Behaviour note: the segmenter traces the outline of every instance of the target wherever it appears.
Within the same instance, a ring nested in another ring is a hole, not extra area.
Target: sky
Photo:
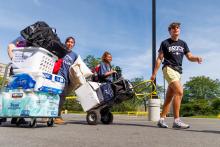
[[[84,58],[88,55],[93,55],[96,57],[101,57],[104,51],[108,51],[112,54],[113,58],[112,64],[122,67],[124,77],[128,79],[139,77],[146,79],[150,79],[152,71],[152,36],[151,31],[152,17],[151,0],[56,0],[9,0],[1,2],[0,9],[0,63],[7,63],[10,61],[7,54],[7,45],[19,35],[21,30],[39,20],[47,22],[50,26],[56,28],[58,36],[64,42],[66,37],[73,36],[76,40],[76,45],[73,50]],[[182,83],[189,81],[190,77],[203,75],[208,76],[213,79],[220,79],[220,69],[218,66],[220,54],[220,17],[219,0],[157,0],[157,24],[156,28],[157,42],[157,50],[161,42],[170,37],[167,29],[168,25],[174,21],[181,22],[181,34],[180,39],[186,41],[191,52],[195,55],[201,56],[203,59],[203,64],[191,63],[184,57],[183,68]],[[157,80],[160,85],[164,84],[161,68],[157,75]]]

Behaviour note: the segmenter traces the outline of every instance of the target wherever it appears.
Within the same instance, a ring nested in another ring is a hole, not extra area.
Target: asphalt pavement
[[[114,120],[113,124],[109,125],[100,124],[93,126],[87,124],[85,117],[85,115],[73,114],[68,114],[63,116],[66,122],[64,125],[56,125],[53,127],[47,127],[47,125],[42,123],[38,123],[36,128],[30,128],[26,125],[19,127],[17,127],[8,123],[4,123],[0,128],[0,147],[142,147],[140,146],[149,147],[220,147],[220,119],[206,119],[186,118],[181,119],[190,124],[191,128],[183,130],[177,130],[172,128],[172,118],[167,119],[170,128],[166,129],[158,128],[155,122],[151,122],[147,120],[147,117],[141,116],[114,115]]]

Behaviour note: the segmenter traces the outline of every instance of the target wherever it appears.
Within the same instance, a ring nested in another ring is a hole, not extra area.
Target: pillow
[[[85,78],[92,76],[93,74],[91,71],[83,61],[81,57],[80,58],[80,54],[74,63],[71,67],[78,66],[79,66],[80,71]]]

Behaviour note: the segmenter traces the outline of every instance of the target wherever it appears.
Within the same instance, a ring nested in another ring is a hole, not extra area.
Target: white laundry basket
[[[56,56],[47,50],[43,48],[39,47],[23,47],[21,48],[17,48],[13,49],[14,56],[12,60],[13,65],[13,69],[14,73],[20,73],[27,72],[25,73],[36,72],[41,72],[52,73],[53,71],[54,65],[57,59],[58,59],[57,56]]]

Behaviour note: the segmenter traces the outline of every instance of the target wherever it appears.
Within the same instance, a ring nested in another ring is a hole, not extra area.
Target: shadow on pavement
[[[185,130],[181,129],[181,131],[191,132],[204,133],[209,133],[220,134],[220,131],[210,130]]]
[[[112,125],[126,126],[134,126],[141,127],[145,127],[158,128],[159,129],[156,125],[152,125],[140,124],[126,123],[113,123]]]
[[[132,126],[141,127],[154,128],[167,130],[168,129],[160,128],[159,128],[155,125],[140,124],[128,123],[121,123],[115,122],[114,124],[114,122],[111,124],[108,125],[121,126]],[[200,130],[184,129],[179,129],[167,128],[170,130],[175,130],[189,132],[205,133],[220,134],[220,131],[212,130]],[[89,125],[86,121],[70,120],[65,123],[66,124],[72,124],[85,125]],[[99,123],[96,125],[107,125],[105,124]]]
[[[83,125],[87,125],[89,124],[85,121],[81,121],[73,120],[68,120],[70,121],[66,121],[65,124],[78,124]]]
[[[25,129],[23,128],[27,129],[42,128],[50,128],[52,127],[48,127],[47,124],[43,123],[37,123],[37,126],[35,127],[30,127],[29,124],[22,124],[18,126],[17,126],[14,124],[9,123],[5,123],[1,125],[0,126],[0,127],[5,128],[20,128]],[[55,127],[56,127],[56,125],[52,126]]]
[[[157,126],[153,125],[140,124],[126,123],[114,123],[114,122],[111,124],[105,124],[99,123],[96,125],[107,125],[122,126],[132,126],[141,127],[145,127],[158,128]],[[64,123],[67,124],[73,124],[86,125],[90,125],[85,121],[78,121],[74,120],[70,120]]]

